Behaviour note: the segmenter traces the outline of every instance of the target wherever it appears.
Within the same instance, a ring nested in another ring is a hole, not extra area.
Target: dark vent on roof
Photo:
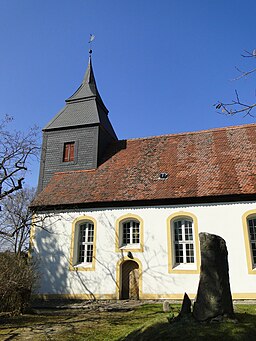
[[[160,179],[167,179],[168,177],[168,173],[160,173],[159,178]]]

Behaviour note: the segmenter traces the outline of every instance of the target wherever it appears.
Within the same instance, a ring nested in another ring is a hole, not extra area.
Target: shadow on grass
[[[72,314],[71,316],[65,315],[60,315],[56,314],[55,316],[49,315],[51,316],[43,315],[22,315],[9,318],[4,318],[0,319],[0,330],[14,328],[32,327],[30,326],[38,327],[48,325],[46,326],[57,325],[65,325],[70,323],[75,324],[83,322],[86,323],[97,323],[102,319],[99,317],[89,317],[84,314]]]
[[[240,314],[236,314],[238,321],[237,323],[232,322],[212,323],[175,323],[171,324],[167,322],[158,323],[135,330],[125,337],[120,339],[119,341],[149,341],[182,340],[196,341],[199,340],[226,340],[224,341],[242,340],[246,341],[256,339],[256,316],[244,313],[245,314]]]
[[[256,340],[256,306],[239,306],[236,311],[237,323],[227,321],[220,323],[200,323],[191,321],[187,321],[180,323],[168,323],[167,318],[167,314],[162,312],[160,304],[151,307],[143,306],[128,312],[73,311],[56,311],[56,315],[36,315],[24,315],[0,320],[0,330],[10,328],[13,330],[8,334],[11,338],[14,328],[28,327],[42,330],[53,327],[56,328],[56,335],[64,340],[100,340],[139,341],[192,340],[228,340],[247,340],[251,341]],[[179,309],[175,307],[172,311],[175,315]],[[62,327],[58,329],[57,326]]]

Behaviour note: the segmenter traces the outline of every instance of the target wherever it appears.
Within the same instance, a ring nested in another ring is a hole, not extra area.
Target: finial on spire
[[[90,47],[89,52],[90,57],[92,53],[92,43],[95,38],[95,35],[91,34],[90,35],[89,42],[87,42],[91,45],[89,45]]]

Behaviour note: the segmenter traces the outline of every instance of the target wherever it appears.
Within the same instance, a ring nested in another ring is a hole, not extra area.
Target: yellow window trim
[[[121,295],[122,280],[121,277],[120,270],[122,263],[124,263],[126,261],[134,261],[138,264],[139,268],[139,299],[141,299],[143,295],[142,292],[142,265],[141,261],[137,258],[134,258],[132,259],[126,256],[124,257],[123,257],[117,262],[116,269],[116,299],[120,299]]]
[[[69,270],[72,271],[95,271],[96,255],[96,247],[97,229],[97,225],[96,221],[93,217],[84,215],[75,219],[72,224],[71,244],[70,253],[70,261]],[[84,221],[89,221],[93,222],[94,226],[93,252],[93,256],[92,265],[89,267],[77,267],[73,265],[74,252],[75,234],[75,230],[78,224],[82,223]]]
[[[122,216],[116,220],[115,229],[115,251],[118,252],[130,252],[128,251],[137,252],[143,252],[144,250],[144,227],[142,218],[137,215],[133,214],[127,214]],[[119,233],[120,229],[120,223],[121,225],[122,221],[129,220],[134,220],[132,219],[139,221],[140,225],[140,246],[139,248],[127,247],[123,248],[123,249],[119,247],[119,237],[120,237]]]
[[[246,255],[248,271],[248,274],[256,274],[256,268],[253,267],[252,257],[250,240],[249,237],[248,225],[247,222],[248,218],[250,218],[254,216],[256,217],[256,209],[252,210],[251,210],[244,213],[242,217],[243,229],[245,245]]]
[[[199,249],[198,228],[198,223],[197,219],[195,215],[189,212],[180,211],[170,215],[167,219],[167,237],[168,259],[168,272],[174,274],[199,274],[200,270],[200,254]],[[185,217],[192,218],[193,222],[194,234],[195,238],[194,243],[195,247],[196,263],[196,269],[191,270],[189,269],[177,269],[173,268],[173,264],[172,253],[173,243],[171,229],[171,224],[174,219],[179,218],[183,218]]]

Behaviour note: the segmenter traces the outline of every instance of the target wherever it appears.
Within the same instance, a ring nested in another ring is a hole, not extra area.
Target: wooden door
[[[128,260],[121,264],[121,292],[120,299],[139,299],[139,267],[136,261]]]
[[[136,269],[131,270],[129,274],[129,299],[138,300],[139,298],[139,272],[138,268],[134,268]]]

